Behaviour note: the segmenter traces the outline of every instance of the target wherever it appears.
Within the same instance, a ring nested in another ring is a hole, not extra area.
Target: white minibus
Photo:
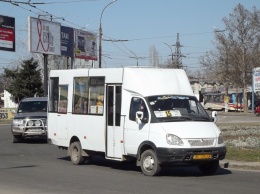
[[[107,159],[122,161],[132,160],[140,167],[144,175],[152,176],[158,175],[164,166],[185,165],[196,165],[203,174],[214,174],[219,167],[219,161],[225,158],[226,148],[220,131],[215,123],[216,119],[215,114],[210,117],[195,97],[184,69],[145,68],[137,67],[127,67],[125,68],[80,69],[66,70],[51,70],[49,79],[48,108],[48,142],[57,146],[62,149],[67,149],[72,162],[77,165],[91,162],[91,158],[97,155],[102,155]]]

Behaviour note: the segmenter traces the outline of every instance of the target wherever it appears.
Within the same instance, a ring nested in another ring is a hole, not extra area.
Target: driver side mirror
[[[213,121],[213,122],[217,122],[217,112],[215,111],[213,111],[211,117],[212,115]]]
[[[137,124],[141,124],[142,122],[143,116],[143,112],[142,111],[138,111],[136,112],[136,116],[135,120]]]

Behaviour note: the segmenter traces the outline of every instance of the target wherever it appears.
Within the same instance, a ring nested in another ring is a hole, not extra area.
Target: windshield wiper
[[[197,116],[193,119],[195,120],[206,121],[204,120],[209,121],[210,121],[210,118],[205,116]]]
[[[181,116],[177,117],[174,117],[164,118],[163,121],[166,122],[183,121],[189,121],[194,120],[190,117],[186,116]]]

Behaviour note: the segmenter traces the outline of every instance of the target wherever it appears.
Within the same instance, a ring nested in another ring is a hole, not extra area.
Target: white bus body
[[[219,160],[225,159],[226,149],[220,131],[215,124],[212,117],[207,114],[194,95],[185,71],[178,69],[134,68],[105,68],[97,69],[51,70],[49,82],[48,137],[49,143],[53,144],[67,150],[73,164],[82,164],[97,154],[102,154],[105,158],[120,161],[135,159],[137,164],[145,175],[156,176],[164,165],[188,164],[197,165],[202,173],[209,174],[215,173],[219,165]]]

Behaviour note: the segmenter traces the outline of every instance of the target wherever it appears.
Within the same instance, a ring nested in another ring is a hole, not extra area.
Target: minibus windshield
[[[148,97],[151,113],[152,114],[161,122],[182,121],[211,121],[211,119],[208,114],[200,104],[195,96],[190,96],[170,95],[162,95],[158,96],[152,96]]]

